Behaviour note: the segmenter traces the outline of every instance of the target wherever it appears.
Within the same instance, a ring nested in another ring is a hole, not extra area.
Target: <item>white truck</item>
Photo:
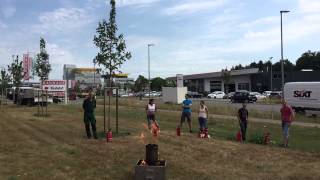
[[[46,105],[53,102],[52,94],[48,93],[45,92],[38,88],[28,87],[21,87],[19,88],[18,99],[18,103],[22,105],[27,105],[29,106],[37,104]]]
[[[290,82],[285,84],[284,89],[284,98],[291,107],[297,112],[301,111],[304,112],[314,115],[320,114],[320,82]]]

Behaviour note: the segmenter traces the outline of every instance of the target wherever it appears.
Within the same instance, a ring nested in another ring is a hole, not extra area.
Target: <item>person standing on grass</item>
[[[181,129],[182,125],[185,121],[186,118],[188,123],[189,128],[189,132],[192,133],[191,122],[191,112],[192,100],[189,99],[188,95],[185,95],[185,99],[182,104],[183,104],[182,108],[183,108],[181,117],[180,126]]]
[[[294,112],[290,106],[288,105],[287,104],[285,100],[282,100],[282,107],[280,111],[281,115],[282,125],[283,141],[283,145],[284,147],[288,147],[289,137],[289,128],[291,124],[294,119]]]
[[[200,129],[200,133],[204,133],[207,128],[208,111],[208,109],[203,100],[200,101],[200,106],[198,112],[198,117]]]
[[[93,136],[95,139],[99,139],[98,138],[96,130],[96,121],[95,117],[94,110],[96,107],[96,101],[91,91],[88,96],[84,101],[82,106],[84,111],[84,120],[87,137],[89,139],[91,138],[91,134],[90,125],[91,127]]]
[[[149,102],[146,107],[146,111],[148,124],[149,129],[151,128],[151,124],[154,123],[159,124],[156,122],[155,115],[156,111],[157,111],[155,103],[154,104],[154,99],[149,99]]]
[[[247,104],[243,103],[241,108],[238,110],[238,119],[241,131],[242,139],[243,142],[246,141],[246,133],[248,121],[248,110],[246,109],[246,105]]]

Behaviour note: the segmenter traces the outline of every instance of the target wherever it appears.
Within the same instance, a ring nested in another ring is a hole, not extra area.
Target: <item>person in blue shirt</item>
[[[185,121],[186,118],[188,123],[189,128],[189,132],[192,133],[191,122],[191,110],[192,100],[190,99],[189,98],[187,94],[185,97],[185,99],[182,104],[183,105],[182,108],[183,108],[181,118],[180,127],[181,129],[182,125]]]

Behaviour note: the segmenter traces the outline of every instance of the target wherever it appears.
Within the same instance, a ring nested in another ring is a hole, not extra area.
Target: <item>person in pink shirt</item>
[[[291,124],[294,119],[294,112],[290,106],[288,105],[287,104],[285,100],[283,100],[282,103],[282,107],[280,111],[281,115],[282,125],[283,141],[283,145],[284,147],[288,147],[289,137],[289,128]]]

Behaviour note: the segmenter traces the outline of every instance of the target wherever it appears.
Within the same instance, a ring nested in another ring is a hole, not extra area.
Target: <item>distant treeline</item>
[[[297,59],[295,64],[292,63],[288,60],[284,60],[284,66],[287,72],[288,71],[295,71],[293,70],[299,71],[303,69],[307,69],[320,70],[320,51],[315,51],[313,52],[309,50],[310,51],[308,51],[304,53]],[[231,70],[238,70],[250,68],[259,68],[260,71],[265,71],[271,68],[271,63],[274,71],[280,71],[281,69],[281,65],[280,61],[272,64],[271,61],[270,60],[266,61],[261,60],[257,62],[252,62],[251,64],[243,66],[242,64],[237,65],[232,67]]]

